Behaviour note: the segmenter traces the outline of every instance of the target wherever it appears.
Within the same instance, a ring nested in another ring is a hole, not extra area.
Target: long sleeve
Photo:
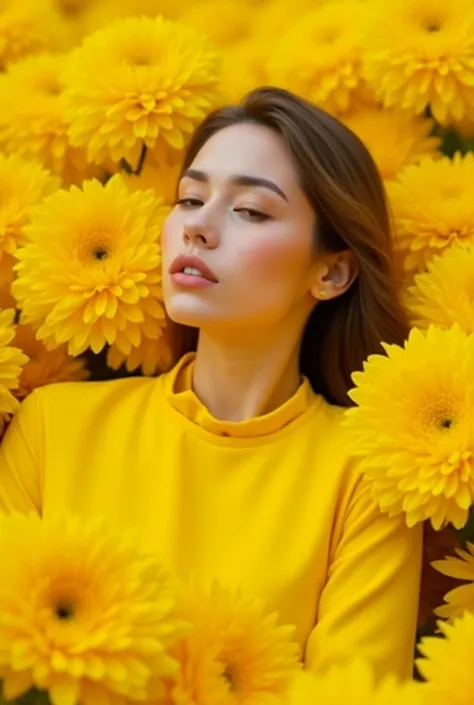
[[[381,514],[370,499],[367,487],[361,480],[356,487],[341,523],[338,540],[329,565],[328,578],[320,599],[316,626],[310,636],[306,651],[306,668],[319,670],[336,663],[340,663],[356,656],[370,661],[378,678],[391,671],[402,680],[412,675],[421,568],[422,534],[421,526],[408,530],[403,517],[391,518]]]
[[[41,502],[40,458],[41,442],[41,417],[38,399],[38,392],[33,392],[21,405],[5,434],[0,445],[0,512],[18,511],[23,513],[40,512]]]

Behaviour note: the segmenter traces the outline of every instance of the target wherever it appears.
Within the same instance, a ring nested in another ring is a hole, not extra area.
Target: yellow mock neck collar
[[[280,407],[267,414],[240,422],[223,421],[213,417],[192,389],[192,378],[195,353],[189,353],[183,357],[167,375],[165,383],[165,390],[168,401],[175,409],[189,420],[201,428],[216,435],[240,438],[248,438],[268,435],[278,431],[303,414],[313,405],[318,398],[313,392],[307,379],[303,378],[302,382],[295,394]]]

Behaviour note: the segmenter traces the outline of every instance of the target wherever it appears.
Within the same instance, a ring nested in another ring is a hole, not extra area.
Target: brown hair
[[[300,370],[308,378],[315,392],[322,394],[329,402],[345,406],[352,404],[347,394],[352,385],[351,374],[362,367],[363,361],[372,353],[383,352],[381,342],[403,344],[409,329],[407,316],[398,297],[388,211],[384,189],[377,167],[363,143],[338,120],[312,104],[282,89],[265,87],[251,91],[239,105],[220,108],[208,116],[194,134],[185,156],[183,170],[189,167],[204,144],[217,132],[226,127],[241,123],[253,123],[268,127],[280,135],[293,158],[300,176],[301,185],[317,216],[315,252],[337,252],[349,248],[354,252],[359,268],[358,278],[347,292],[340,297],[318,304],[310,315],[303,334],[300,355]],[[194,344],[188,341],[188,349]]]

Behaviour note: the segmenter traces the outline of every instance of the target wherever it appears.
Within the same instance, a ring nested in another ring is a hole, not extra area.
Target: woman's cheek
[[[250,273],[257,274],[262,278],[269,279],[294,273],[299,273],[305,269],[309,260],[311,250],[303,243],[299,242],[288,233],[283,236],[263,238],[258,242],[254,243],[241,252],[243,270],[250,275]]]

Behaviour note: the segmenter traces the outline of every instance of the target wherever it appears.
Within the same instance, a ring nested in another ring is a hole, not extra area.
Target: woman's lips
[[[192,288],[207,288],[214,285],[218,282],[217,278],[210,268],[197,256],[187,255],[179,255],[173,262],[170,268],[171,279],[174,284],[181,287]]]

